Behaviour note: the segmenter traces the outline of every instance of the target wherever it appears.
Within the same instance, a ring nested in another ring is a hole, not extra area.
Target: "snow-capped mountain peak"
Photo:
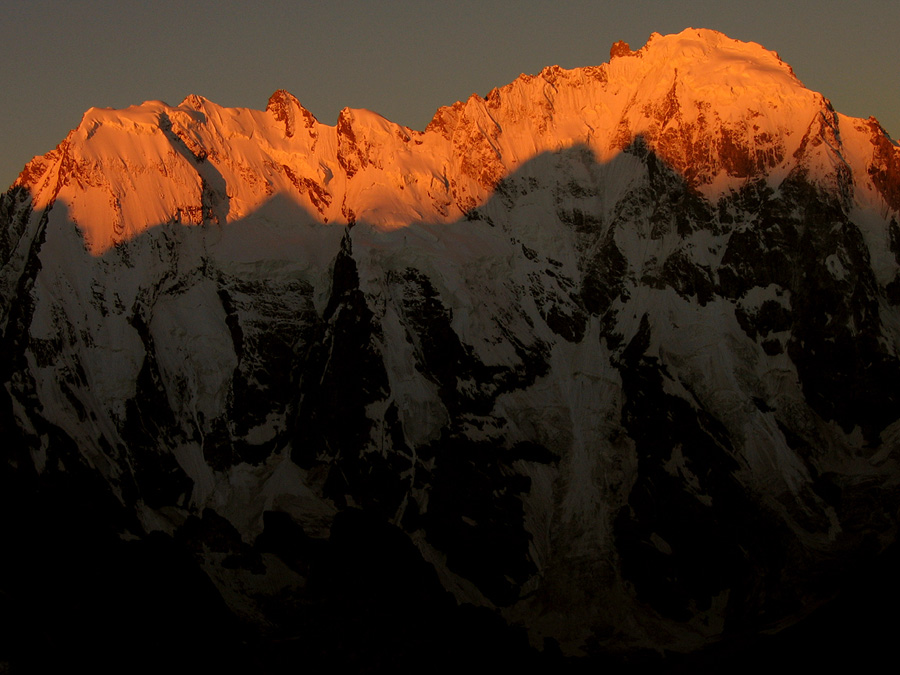
[[[616,42],[609,63],[568,70],[554,66],[438,110],[424,131],[411,130],[368,110],[344,108],[333,126],[320,123],[291,93],[276,91],[263,110],[226,108],[193,94],[176,106],[153,100],[122,110],[92,109],[56,149],[30,162],[0,205],[0,322],[3,353],[0,419],[10,450],[0,492],[31,484],[42,515],[67,511],[75,494],[97,501],[87,521],[106,528],[92,540],[114,552],[127,541],[165,537],[219,593],[224,606],[278,643],[338,653],[345,644],[333,607],[362,608],[380,630],[391,603],[361,587],[390,587],[418,621],[459,626],[469,621],[445,594],[526,629],[532,645],[555,644],[569,655],[689,650],[791,619],[829,595],[841,574],[875,555],[897,531],[900,423],[900,150],[876,122],[839,115],[821,94],[807,90],[775,53],[704,29],[654,36],[639,50]],[[368,575],[347,567],[349,559],[373,565]]]
[[[824,97],[805,88],[776,54],[755,44],[738,42],[714,31],[688,29],[677,35],[653,35],[643,48],[616,56],[601,66],[566,70],[554,67],[466,101],[438,111],[424,133],[414,132],[365,110],[342,110],[334,127],[320,124],[293,96],[281,90],[272,95],[265,111],[222,108],[200,96],[190,95],[176,108],[152,101],[120,111],[91,109],[55,158],[71,167],[59,183],[37,175],[37,163],[49,172],[59,170],[42,158],[31,164],[17,183],[36,192],[39,203],[64,198],[95,252],[160,223],[245,218],[276,192],[293,198],[321,222],[365,221],[388,229],[421,221],[446,221],[484,203],[502,177],[542,153],[580,145],[590,148],[599,162],[607,162],[639,137],[709,199],[738,187],[745,179],[765,173],[775,185],[797,166],[798,153],[811,155],[802,161],[821,180],[834,183],[835,164],[871,160],[871,131],[857,122],[839,120]],[[852,174],[866,174],[866,165],[850,166]],[[203,202],[217,200],[217,209]]]

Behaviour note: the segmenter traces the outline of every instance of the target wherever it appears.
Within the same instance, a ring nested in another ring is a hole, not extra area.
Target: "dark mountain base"
[[[469,605],[458,606],[401,530],[355,509],[337,516],[329,539],[301,553],[289,519],[269,521],[255,548],[275,552],[287,562],[308,561],[309,583],[303,598],[265,633],[240,623],[230,612],[184,542],[157,532],[134,542],[114,537],[115,513],[101,486],[91,484],[87,475],[49,485],[7,469],[2,476],[3,526],[7,548],[2,560],[2,637],[0,659],[12,674],[60,672],[82,669],[95,673],[152,672],[288,673],[296,671],[362,673],[426,671],[457,672],[477,664],[517,672],[648,672],[673,673],[757,672],[773,663],[802,664],[804,668],[866,667],[888,657],[900,622],[893,610],[900,601],[900,585],[895,572],[900,564],[900,547],[895,543],[877,559],[848,572],[836,598],[799,623],[777,633],[733,636],[699,653],[685,655],[652,653],[576,659],[563,657],[555,642],[548,640],[542,652],[532,648],[523,629],[510,627],[494,612]]]

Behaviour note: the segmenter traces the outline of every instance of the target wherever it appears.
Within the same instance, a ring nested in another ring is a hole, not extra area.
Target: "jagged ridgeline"
[[[126,658],[166,662],[170,648],[211,649],[226,664],[276,669],[298,661],[401,669],[414,662],[461,664],[484,651],[523,665],[697,651],[724,640],[726,647],[800,618],[837,592],[851,572],[865,569],[894,539],[898,523],[900,419],[900,150],[876,122],[839,115],[822,95],[806,89],[774,52],[706,30],[652,37],[638,52],[619,42],[604,65],[571,70],[554,67],[439,111],[424,131],[412,131],[365,110],[342,110],[335,127],[321,124],[287,92],[274,93],[265,111],[223,108],[194,95],[175,107],[154,101],[123,110],[92,110],[55,150],[31,162],[2,200],[0,295],[3,523],[8,545],[2,570],[11,637],[0,660],[43,664],[42,635],[88,658]]]

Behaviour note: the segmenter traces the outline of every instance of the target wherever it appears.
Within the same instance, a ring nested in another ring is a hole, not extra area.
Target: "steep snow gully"
[[[897,595],[887,570],[898,526],[900,417],[900,150],[874,119],[846,118],[802,84],[774,52],[706,30],[689,29],[675,36],[654,35],[639,51],[617,42],[606,65],[570,70],[553,67],[439,111],[422,133],[363,110],[343,109],[335,127],[321,124],[287,92],[274,93],[265,111],[227,109],[194,95],[175,107],[152,101],[123,110],[92,110],[55,150],[31,161],[0,203],[0,407],[3,556],[0,661],[29,673],[72,662],[120,672],[151,668],[282,672],[301,664],[364,671],[453,668],[481,658],[516,669],[718,667],[736,654],[747,668],[799,645],[834,664],[842,641],[877,652],[875,622],[834,623],[836,608],[860,613],[868,606],[845,589]]]

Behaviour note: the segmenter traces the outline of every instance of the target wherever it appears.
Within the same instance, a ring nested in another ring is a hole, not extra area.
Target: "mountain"
[[[771,51],[705,29],[652,37],[640,50],[617,42],[606,65],[569,70],[553,67],[438,111],[425,131],[410,130],[366,110],[342,110],[335,126],[322,125],[287,92],[275,92],[264,111],[224,108],[196,95],[173,107],[156,100],[122,110],[92,109],[56,149],[30,162],[0,204],[0,295],[3,530],[10,554],[0,568],[8,628],[0,660],[44,664],[54,643],[97,668],[172,667],[172,654],[190,647],[199,663],[277,671],[299,661],[356,670],[402,670],[414,663],[461,665],[485,654],[508,667],[572,663],[671,663],[699,650],[732,649],[796,622],[877,566],[898,531],[900,426],[900,149],[876,122],[841,116]]]

